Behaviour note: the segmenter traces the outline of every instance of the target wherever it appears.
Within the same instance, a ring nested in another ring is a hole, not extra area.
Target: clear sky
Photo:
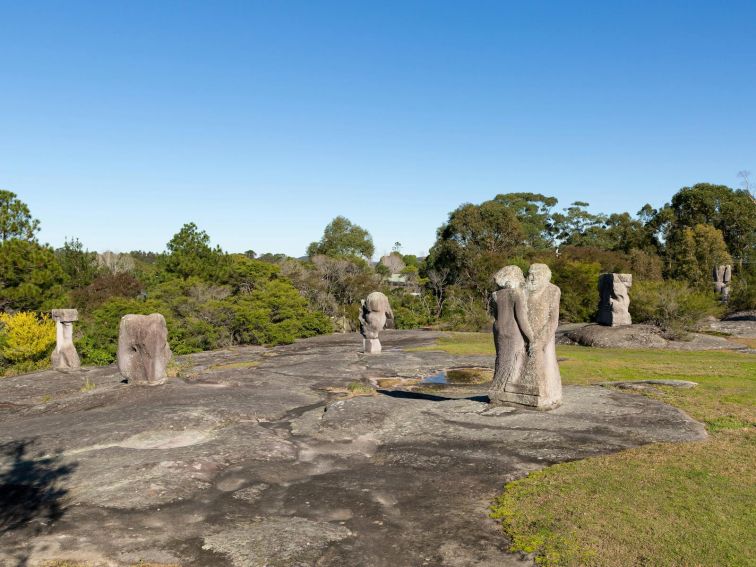
[[[737,171],[756,168],[756,1],[475,1],[237,1],[0,1],[0,187],[16,192],[42,222],[41,240],[58,247],[66,236],[77,236],[90,250],[160,250],[184,222],[194,221],[227,251],[284,252],[299,257],[335,215],[343,214],[372,233],[378,255],[400,240],[405,253],[426,252],[434,241],[436,228],[463,202],[481,202],[503,192],[528,191],[555,195],[563,207],[575,200],[589,201],[594,212],[636,211],[646,202],[659,207],[680,187],[706,181],[738,187]]]

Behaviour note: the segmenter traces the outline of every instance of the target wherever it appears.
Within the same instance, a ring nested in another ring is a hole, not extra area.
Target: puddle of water
[[[460,368],[445,370],[425,378],[421,382],[421,384],[448,384],[453,385],[476,384],[486,383],[491,381],[493,372],[489,369],[483,368],[472,367],[468,368]]]
[[[441,371],[441,372],[425,378],[421,380],[421,384],[447,384],[447,375],[446,371]]]

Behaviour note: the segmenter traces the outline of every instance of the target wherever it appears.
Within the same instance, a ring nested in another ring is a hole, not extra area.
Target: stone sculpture
[[[555,348],[555,333],[558,325],[560,292],[558,287],[550,283],[551,273],[546,264],[532,264],[525,283],[521,270],[515,266],[507,266],[496,274],[496,281],[500,289],[492,296],[495,313],[494,333],[497,353],[494,378],[488,395],[492,403],[512,403],[542,409],[552,409],[561,403],[562,388]]]
[[[366,299],[361,301],[361,308],[359,317],[360,325],[360,332],[363,337],[363,346],[365,354],[379,354],[382,349],[379,339],[379,334],[387,325],[387,321],[393,321],[393,314],[388,299],[384,293],[375,291],[369,294]]]
[[[75,309],[55,309],[51,311],[52,317],[56,324],[56,346],[51,356],[52,364],[53,368],[60,370],[80,368],[80,359],[73,343],[73,322],[78,321],[78,311]]]
[[[632,284],[632,274],[610,273],[604,273],[599,276],[598,286],[600,297],[597,321],[598,325],[611,326],[631,325],[632,321],[629,311],[630,300],[628,291]]]
[[[714,267],[713,272],[713,277],[715,290],[720,296],[720,300],[723,302],[727,302],[729,298],[732,269],[730,265],[719,265]]]
[[[158,385],[164,383],[166,378],[166,367],[172,355],[167,339],[167,328],[165,320],[162,314],[140,315],[129,314],[123,317],[120,322],[117,360],[118,368],[121,374],[128,379],[129,384],[152,385]]]

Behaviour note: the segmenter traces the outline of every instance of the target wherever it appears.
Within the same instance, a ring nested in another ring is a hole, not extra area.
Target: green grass
[[[734,352],[601,349],[561,345],[557,350],[564,384],[581,384],[654,378],[693,380],[700,386],[690,389],[661,387],[642,393],[680,408],[706,424],[710,437],[703,442],[649,445],[610,455],[556,465],[509,483],[492,507],[492,515],[499,520],[512,541],[511,550],[534,554],[539,565],[598,566],[724,566],[756,565],[756,505],[756,356]],[[422,350],[443,350],[456,354],[494,354],[492,336],[484,333],[455,333],[442,336],[437,345]]]

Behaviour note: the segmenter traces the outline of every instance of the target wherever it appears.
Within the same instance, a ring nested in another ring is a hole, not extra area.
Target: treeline
[[[677,336],[706,314],[756,308],[756,203],[750,192],[719,185],[701,184],[679,190],[670,202],[657,210],[646,204],[638,213],[591,214],[581,201],[560,209],[555,197],[532,193],[505,193],[480,204],[464,204],[450,213],[426,259],[402,253],[400,243],[375,266],[370,261],[375,250],[369,231],[337,216],[308,248],[305,261],[278,254],[230,254],[210,245],[210,237],[193,223],[185,224],[160,253],[135,251],[128,254],[95,254],[73,238],[56,250],[37,241],[38,223],[25,204],[9,191],[0,191],[0,311],[7,315],[0,320],[0,366],[26,369],[45,365],[49,355],[51,322],[39,316],[56,307],[78,307],[81,320],[76,326],[76,345],[85,364],[107,364],[114,359],[119,319],[123,314],[161,312],[167,319],[173,352],[180,354],[241,344],[279,344],[322,333],[356,328],[359,300],[378,288],[390,297],[398,328],[432,327],[475,331],[489,326],[487,302],[493,287],[492,274],[504,265],[542,262],[551,266],[554,281],[562,290],[561,319],[572,322],[593,320],[598,302],[597,279],[600,272],[632,272],[631,309],[635,322],[653,322]],[[712,290],[711,271],[716,263],[735,266],[729,305],[721,306]],[[37,312],[37,318],[16,317],[19,312]],[[35,345],[19,353],[17,345]]]

